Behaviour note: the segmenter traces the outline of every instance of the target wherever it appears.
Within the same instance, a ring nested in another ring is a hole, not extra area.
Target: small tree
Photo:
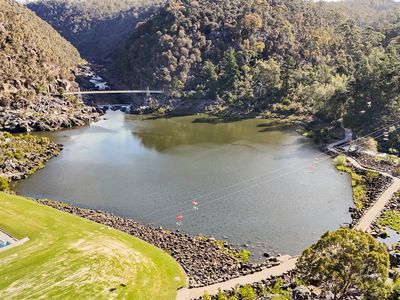
[[[386,299],[388,291],[385,284],[388,277],[389,263],[389,257],[386,248],[380,244],[371,236],[361,231],[344,228],[334,232],[328,232],[315,244],[308,249],[304,251],[297,264],[298,272],[300,277],[305,283],[317,286],[330,291],[334,294],[335,299],[343,299],[349,294],[350,290],[364,296],[365,299]]]
[[[236,91],[237,85],[240,78],[240,71],[239,66],[237,62],[235,51],[234,52],[233,48],[229,48],[225,53],[222,62],[221,74],[219,83],[224,90],[227,91],[235,91],[236,94]]]
[[[370,137],[365,137],[367,138],[360,138],[356,143],[355,141],[355,145],[354,145],[357,151],[366,151],[374,153],[377,153],[378,151],[378,144],[376,140],[374,138]]]

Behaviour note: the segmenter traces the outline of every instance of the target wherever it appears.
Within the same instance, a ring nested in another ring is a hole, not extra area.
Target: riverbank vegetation
[[[366,199],[367,195],[366,185],[363,182],[363,177],[355,172],[352,168],[338,165],[337,168],[340,171],[347,173],[351,176],[351,180],[353,191],[353,200],[355,204],[358,209],[362,209],[363,205],[363,203]]]
[[[63,146],[56,144],[45,137],[40,137],[29,135],[14,135],[4,132],[0,132],[0,177],[7,179],[21,179],[44,167],[46,161],[59,154]]]
[[[247,264],[250,260],[251,252],[247,250],[242,250],[238,251],[238,250],[227,247],[228,246],[226,242],[227,241],[211,239],[205,236],[200,235],[196,237],[197,240],[201,240],[209,242],[213,244],[219,249],[227,255],[235,260],[239,261],[238,262]]]
[[[400,232],[400,211],[394,211],[390,210],[385,212],[384,212],[382,216],[379,219],[378,223],[379,225],[384,227],[388,227],[393,230],[397,232]]]
[[[380,215],[371,227],[372,231],[375,236],[382,236],[383,238],[387,236],[386,227],[387,227],[397,232],[400,232],[400,191],[394,194],[393,198],[388,202],[383,210]]]
[[[0,177],[0,192],[7,192],[10,188],[10,183],[8,178]]]
[[[49,298],[60,297],[66,299],[78,298],[115,299],[175,299],[178,287],[185,285],[185,275],[179,264],[163,251],[130,235],[110,228],[39,204],[24,198],[0,193],[0,228],[18,239],[28,237],[30,241],[21,246],[0,253],[0,292],[3,299],[30,299],[40,297]]]
[[[367,197],[367,189],[364,180],[363,176],[355,172],[352,168],[348,166],[346,158],[344,155],[338,155],[333,161],[339,171],[347,173],[351,176],[351,181],[353,192],[353,200],[355,205],[357,209],[363,209],[363,204]],[[370,180],[371,184],[373,179],[371,174]],[[378,173],[375,174],[379,177]]]

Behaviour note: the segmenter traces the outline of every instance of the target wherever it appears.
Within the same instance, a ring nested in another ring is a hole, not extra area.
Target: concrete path
[[[238,285],[253,284],[272,277],[281,275],[294,269],[298,258],[296,257],[284,256],[279,259],[283,262],[280,265],[273,267],[265,269],[265,270],[248,275],[239,277],[225,282],[219,283],[205,287],[189,289],[185,288],[178,291],[176,300],[184,300],[195,299],[200,297],[204,295],[204,291],[207,291],[210,295],[217,294],[219,289],[224,290],[228,290]]]
[[[330,144],[327,146],[328,150],[335,151],[334,148],[342,145],[347,143],[351,141],[353,137],[353,133],[352,130],[344,127],[343,120],[340,120],[341,126],[343,129],[345,133],[345,135],[343,139]]]
[[[400,190],[400,179],[382,171],[369,168],[364,166],[354,158],[346,156],[347,161],[351,163],[354,166],[360,169],[372,171],[377,172],[386,177],[392,178],[393,182],[379,197],[373,206],[370,207],[363,215],[355,227],[357,229],[367,232],[369,232],[372,224],[374,222],[386,205],[391,199],[396,192]],[[328,145],[328,150],[336,153],[341,154],[340,152],[335,149],[335,147],[339,146],[351,141],[353,135],[351,130],[344,127],[342,122],[341,124],[342,127],[345,131],[345,138],[337,142]]]
[[[377,172],[384,176],[392,178],[393,182],[379,197],[375,204],[368,209],[363,215],[355,227],[357,229],[367,232],[369,232],[372,224],[374,222],[386,205],[392,198],[396,192],[400,191],[400,179],[391,175],[387,173],[365,167],[359,163],[356,159],[347,156],[347,160],[353,165],[358,168]]]
[[[375,204],[369,209],[365,212],[363,216],[358,223],[355,228],[364,231],[369,232],[372,224],[376,219],[389,201],[391,200],[393,196],[396,192],[400,191],[400,178],[394,178],[393,184],[383,193]]]

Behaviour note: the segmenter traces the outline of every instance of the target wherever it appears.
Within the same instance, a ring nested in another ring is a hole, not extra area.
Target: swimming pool
[[[8,241],[4,241],[0,240],[0,248],[3,248],[10,245],[11,243]]]

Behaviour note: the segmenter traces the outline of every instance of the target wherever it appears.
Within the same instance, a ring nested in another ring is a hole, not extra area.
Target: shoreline
[[[33,174],[40,169],[44,168],[47,161],[61,153],[63,146],[52,142],[50,139],[46,138],[29,135],[20,135],[14,136],[9,133],[0,131],[0,178],[7,180],[21,180]]]
[[[70,214],[102,224],[137,237],[169,253],[183,268],[187,274],[189,288],[197,288],[230,280],[239,277],[255,273],[278,265],[281,263],[277,257],[269,256],[264,262],[256,263],[250,263],[240,257],[241,251],[233,247],[225,241],[219,241],[202,235],[196,237],[192,237],[186,234],[175,231],[166,230],[161,227],[153,227],[141,224],[131,219],[126,219],[105,211],[81,208],[76,206],[60,202],[42,199],[36,200],[36,202]]]

